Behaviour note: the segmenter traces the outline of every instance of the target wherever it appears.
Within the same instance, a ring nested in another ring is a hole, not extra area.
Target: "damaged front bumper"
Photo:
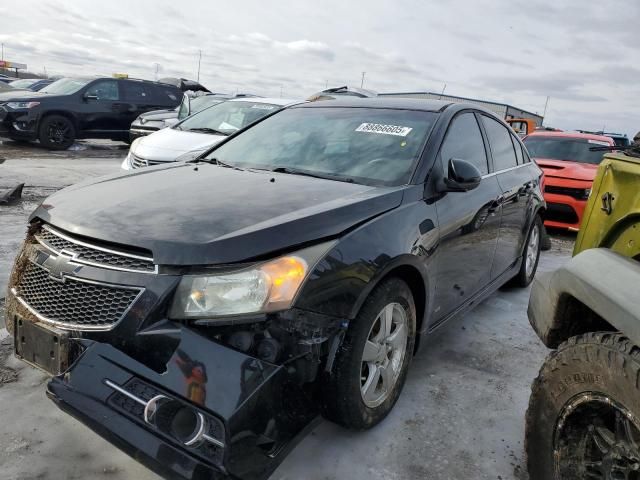
[[[266,479],[307,429],[312,427],[318,417],[317,407],[310,394],[290,378],[288,366],[271,364],[221,345],[177,324],[172,334],[179,336],[179,343],[164,372],[156,372],[108,344],[85,340],[79,341],[84,351],[64,374],[52,378],[48,385],[48,396],[61,408],[140,462],[166,478],[193,479]]]

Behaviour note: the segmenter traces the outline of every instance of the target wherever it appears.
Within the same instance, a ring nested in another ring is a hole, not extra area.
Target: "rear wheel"
[[[58,115],[51,115],[44,118],[41,122],[39,130],[39,141],[43,147],[53,150],[64,150],[70,147],[73,143],[75,139],[75,129],[71,121],[66,117]]]
[[[325,378],[323,387],[324,397],[324,413],[327,418],[348,428],[359,430],[371,428],[385,418],[395,404],[403,387],[411,360],[415,341],[416,315],[414,302],[410,289],[403,280],[392,278],[380,284],[367,299],[357,317],[351,322],[342,345],[336,355],[332,373]]]
[[[530,229],[523,252],[523,257],[520,269],[518,273],[513,279],[511,283],[515,286],[520,287],[527,287],[532,281],[536,272],[539,260],[541,249],[543,226],[541,218],[536,216]]]
[[[525,445],[530,478],[557,480],[573,479],[640,480],[640,389],[636,381],[640,372],[640,349],[621,334],[601,332],[573,337],[548,358],[533,385],[526,421]]]

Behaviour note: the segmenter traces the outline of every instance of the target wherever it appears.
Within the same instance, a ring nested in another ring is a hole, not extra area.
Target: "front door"
[[[457,115],[450,124],[437,161],[446,175],[448,162],[452,158],[465,160],[475,165],[483,175],[482,180],[477,188],[467,192],[449,192],[442,195],[435,203],[438,217],[439,229],[439,243],[434,256],[435,274],[435,291],[432,320],[435,324],[444,319],[489,283],[492,264],[499,233],[501,213],[501,191],[496,176],[490,173],[487,153],[476,115],[469,111]]]
[[[122,130],[122,126],[120,94],[117,80],[98,80],[87,87],[80,100],[81,104],[79,108],[79,119],[80,129],[91,135],[102,136],[108,135],[111,132]]]

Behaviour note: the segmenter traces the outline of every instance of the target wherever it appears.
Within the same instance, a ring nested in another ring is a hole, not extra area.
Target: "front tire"
[[[377,286],[369,296],[355,319],[351,322],[342,345],[336,354],[332,372],[325,377],[322,387],[324,399],[324,417],[354,431],[369,429],[384,419],[393,408],[402,390],[413,354],[416,328],[416,312],[413,297],[407,283],[397,278],[390,278]]]
[[[561,480],[594,478],[610,479],[640,479],[640,387],[637,382],[640,371],[640,349],[621,334],[608,332],[586,334],[571,338],[550,355],[533,384],[526,420],[525,446],[530,479]]]
[[[74,143],[76,135],[75,129],[71,121],[66,117],[59,115],[51,115],[46,117],[41,121],[39,129],[39,140],[41,145],[46,148],[52,150],[66,150]]]

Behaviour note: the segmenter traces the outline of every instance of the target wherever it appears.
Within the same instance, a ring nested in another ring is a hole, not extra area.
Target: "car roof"
[[[460,104],[437,100],[408,98],[378,97],[362,98],[351,96],[339,96],[334,99],[319,100],[307,103],[298,107],[324,107],[328,106],[335,107],[352,107],[375,108],[403,109],[436,112],[441,112],[452,105],[460,105],[478,110],[485,110],[475,105]]]
[[[273,97],[274,98],[251,97],[241,97],[239,98],[234,98],[227,101],[232,102],[246,102],[257,103],[272,104],[281,106],[285,106],[302,102],[302,100],[281,98]]]
[[[564,138],[568,138],[590,140],[609,143],[613,145],[615,143],[611,137],[599,135],[568,131],[536,131],[526,136],[529,137],[545,137]]]

